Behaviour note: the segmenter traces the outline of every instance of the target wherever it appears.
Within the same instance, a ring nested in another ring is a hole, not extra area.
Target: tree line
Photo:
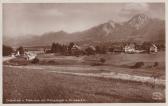
[[[115,43],[108,45],[110,44],[106,45],[98,45],[94,47],[95,49],[94,51],[93,48],[89,47],[88,47],[83,50],[76,51],[76,53],[73,52],[72,49],[75,44],[76,43],[71,42],[67,45],[66,45],[58,43],[52,43],[51,48],[48,50],[44,50],[46,54],[47,53],[60,53],[62,55],[78,55],[82,54],[86,55],[99,54],[105,54],[107,52],[115,52],[116,50],[122,53],[124,45],[128,42],[119,43]],[[25,51],[23,47],[22,46],[18,47],[15,51],[12,47],[5,45],[3,45],[3,56],[6,56],[11,55],[12,51],[14,54],[14,52],[19,51],[20,54],[24,54]],[[137,49],[141,49],[146,50],[148,51],[151,44],[151,42],[143,42],[142,45],[138,46],[134,41],[134,45],[135,44]],[[155,43],[159,50],[165,50],[165,44],[163,43]],[[118,47],[115,46],[117,45]]]
[[[74,52],[72,49],[75,44],[76,43],[71,42],[67,45],[66,45],[58,43],[52,43],[51,48],[50,49],[45,51],[47,53],[59,53],[63,55],[82,55],[80,54],[86,55],[90,55],[98,53],[101,54],[105,54],[107,52],[107,48],[104,46],[97,46],[93,47],[96,49],[90,48],[92,47],[87,47],[84,49],[79,50]]]
[[[11,55],[11,54],[16,52],[17,51],[19,51],[20,54],[24,54],[25,50],[24,49],[22,46],[19,47],[15,50],[10,46],[4,45],[3,45],[2,49],[3,47],[3,56],[7,56]]]

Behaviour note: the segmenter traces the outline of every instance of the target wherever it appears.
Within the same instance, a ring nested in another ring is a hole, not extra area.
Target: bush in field
[[[100,58],[100,62],[103,63],[107,62],[106,61],[104,58]]]
[[[37,57],[33,59],[31,63],[35,64],[39,63],[39,59]]]
[[[154,67],[156,67],[160,64],[158,62],[154,62],[153,68]]]
[[[11,53],[13,52],[13,49],[9,46],[7,46],[3,45],[3,56],[7,56],[12,54]]]
[[[54,64],[57,63],[53,60],[51,60],[46,63],[50,64]]]
[[[134,68],[139,68],[143,66],[144,66],[144,62],[136,62],[134,66],[131,67]]]
[[[104,58],[100,58],[100,60],[91,64],[93,66],[99,66],[103,65],[106,61]]]

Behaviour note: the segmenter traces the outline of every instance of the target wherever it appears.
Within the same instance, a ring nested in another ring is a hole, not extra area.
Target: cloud
[[[145,3],[141,3],[137,4],[138,3],[128,3],[130,4],[126,4],[123,9],[126,11],[132,11],[130,10],[141,11],[145,11],[149,10],[149,5]]]
[[[121,7],[121,11],[120,15],[125,16],[129,16],[134,15],[140,13],[147,13],[150,9],[149,10],[149,5],[146,3],[128,3],[130,4],[125,4],[123,7],[122,9]]]
[[[140,13],[144,13],[151,17],[164,19],[165,15],[165,10],[164,3],[12,3],[10,4],[6,3],[8,4],[3,4],[3,24],[4,34],[13,36],[14,35],[21,35],[29,33],[35,34],[39,34],[50,31],[64,30],[68,32],[73,32],[85,30],[96,25],[103,23],[109,20],[113,20],[117,22],[124,22],[126,21],[136,14]]]

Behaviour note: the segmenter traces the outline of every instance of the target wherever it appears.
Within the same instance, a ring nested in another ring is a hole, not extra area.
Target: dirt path
[[[76,72],[72,72],[72,70],[92,70],[96,71],[98,69],[94,67],[87,67],[67,66],[66,67],[60,66],[53,66],[55,67],[49,66],[6,66],[8,67],[12,67],[22,69],[33,69],[42,70],[46,72],[50,72],[64,74],[74,75],[81,76],[94,77],[107,78],[123,80],[139,82],[154,84],[159,85],[163,85],[164,87],[165,83],[165,80],[161,79],[156,79],[156,78],[154,79],[153,77],[145,76],[132,75],[120,73],[113,72],[105,73],[104,72],[100,73],[84,73]]]
[[[11,57],[7,56],[9,57],[3,57],[3,62],[8,61],[12,59],[17,58],[15,57],[9,56]]]

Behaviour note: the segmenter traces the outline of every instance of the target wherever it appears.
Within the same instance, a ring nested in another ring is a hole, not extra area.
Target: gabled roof
[[[155,44],[151,44],[152,47],[157,48],[157,46]]]
[[[75,48],[77,49],[81,49],[81,47],[76,44],[74,44],[72,48],[72,49]]]

